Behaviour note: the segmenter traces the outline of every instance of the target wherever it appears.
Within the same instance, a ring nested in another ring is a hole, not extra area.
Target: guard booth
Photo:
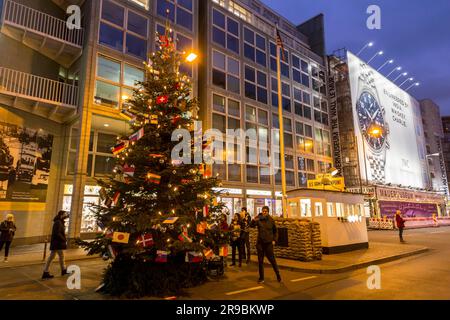
[[[316,189],[304,188],[293,190],[287,192],[288,208],[287,207],[288,218],[299,219],[307,219],[320,224],[321,239],[323,248],[323,253],[328,254],[339,253],[368,248],[368,236],[366,222],[364,214],[364,195],[339,191],[335,191],[333,186],[329,185],[316,185]]]

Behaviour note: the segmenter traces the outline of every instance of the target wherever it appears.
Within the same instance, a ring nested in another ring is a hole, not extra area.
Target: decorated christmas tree
[[[221,226],[223,205],[215,201],[220,183],[212,174],[205,162],[194,164],[195,154],[203,154],[206,145],[194,124],[198,110],[197,100],[191,98],[191,87],[189,77],[180,73],[180,66],[185,60],[185,54],[176,51],[174,42],[166,26],[166,35],[157,35],[158,51],[152,54],[146,64],[146,76],[125,105],[122,114],[130,123],[131,128],[129,137],[118,137],[117,145],[112,149],[116,159],[116,166],[110,178],[100,181],[102,205],[93,207],[99,227],[104,231],[92,242],[78,241],[91,255],[100,254],[111,261],[105,272],[102,287],[104,292],[115,295],[143,296],[148,295],[166,296],[180,293],[181,289],[198,285],[207,280],[207,260],[223,252],[228,238]],[[175,147],[185,140],[181,138],[183,130],[189,134],[188,155],[185,147],[175,160],[172,154]]]

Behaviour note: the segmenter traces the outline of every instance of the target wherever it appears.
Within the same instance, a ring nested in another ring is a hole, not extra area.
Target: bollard
[[[43,261],[47,260],[46,259],[46,257],[47,249],[48,239],[46,239],[44,245]]]

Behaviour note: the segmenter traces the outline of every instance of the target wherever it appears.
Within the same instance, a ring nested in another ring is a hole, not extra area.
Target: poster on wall
[[[390,219],[395,218],[396,211],[399,210],[402,212],[403,217],[410,218],[430,218],[433,214],[437,214],[438,212],[436,204],[428,203],[418,203],[394,201],[379,201],[380,212],[383,217],[385,216]]]
[[[46,197],[50,171],[50,165],[52,153],[53,136],[41,129],[37,130],[0,122],[0,202],[46,202]]]
[[[361,165],[361,174],[364,179],[377,184],[393,184],[408,187],[425,188],[424,171],[423,138],[423,128],[416,117],[415,111],[418,107],[418,102],[406,92],[354,55],[348,51],[348,61],[355,130],[358,140],[359,158]]]

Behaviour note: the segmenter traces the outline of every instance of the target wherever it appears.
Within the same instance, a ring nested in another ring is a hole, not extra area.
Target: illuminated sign
[[[329,177],[323,177],[323,175],[317,175],[318,179],[312,180],[308,180],[307,185],[308,189],[322,190],[335,191],[339,191],[341,192],[345,190],[345,185],[344,178],[342,177],[332,178],[331,176]]]

